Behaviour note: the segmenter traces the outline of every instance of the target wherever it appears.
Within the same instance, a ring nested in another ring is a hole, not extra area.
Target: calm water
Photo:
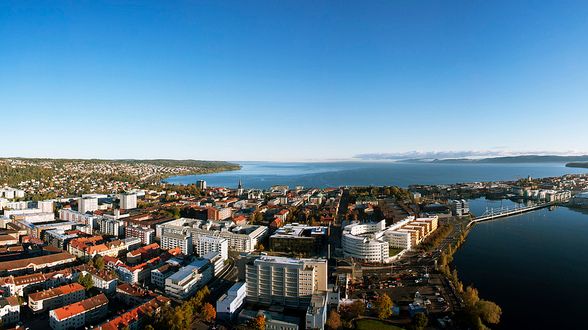
[[[455,254],[454,263],[464,284],[473,284],[480,292],[480,296],[498,303],[503,308],[503,318],[500,326],[492,328],[510,329],[584,329],[585,298],[588,291],[588,214],[563,207],[559,207],[552,211],[545,209],[517,216],[480,224],[473,228],[461,249]],[[476,208],[486,203],[483,199],[471,202]]]
[[[186,184],[193,183],[200,179],[206,180],[209,186],[236,187],[240,178],[246,188],[267,188],[273,185],[283,184],[291,186],[301,185],[307,187],[367,186],[372,185],[396,185],[405,187],[411,184],[447,184],[461,182],[512,180],[529,176],[538,177],[558,176],[569,173],[587,173],[587,169],[567,168],[562,163],[536,164],[437,164],[377,162],[342,162],[320,163],[281,163],[259,162],[243,162],[241,170],[204,175],[172,177],[165,181],[177,184]]]

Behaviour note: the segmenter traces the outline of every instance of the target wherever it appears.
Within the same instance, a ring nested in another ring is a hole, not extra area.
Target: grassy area
[[[402,251],[404,250],[400,248],[389,248],[389,256],[391,257],[396,255]]]
[[[361,330],[371,330],[375,329],[382,330],[403,330],[403,328],[398,327],[381,321],[368,319],[364,319],[356,321],[356,329]]]

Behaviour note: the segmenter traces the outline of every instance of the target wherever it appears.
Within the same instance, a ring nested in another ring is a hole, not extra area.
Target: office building
[[[265,305],[278,305],[288,307],[298,308],[302,307],[306,308],[310,302],[313,294],[327,291],[327,259],[296,259],[281,257],[262,256],[250,262],[246,266],[247,300],[253,303],[257,303]]]

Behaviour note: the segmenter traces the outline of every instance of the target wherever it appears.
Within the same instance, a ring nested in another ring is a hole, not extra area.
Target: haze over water
[[[180,176],[168,178],[166,182],[177,184],[189,184],[201,179],[207,181],[208,186],[236,187],[240,179],[246,188],[268,188],[273,185],[285,184],[291,186],[301,185],[307,187],[368,186],[396,185],[406,187],[412,184],[448,184],[462,182],[513,180],[529,176],[536,177],[548,177],[576,173],[588,173],[587,169],[573,168],[566,168],[564,163],[496,164],[465,164],[370,162],[311,162],[289,163],[267,162],[242,162],[242,170],[203,175]]]

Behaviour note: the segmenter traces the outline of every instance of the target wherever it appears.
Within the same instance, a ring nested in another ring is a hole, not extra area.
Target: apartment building
[[[99,295],[53,310],[49,311],[50,327],[54,330],[59,330],[76,329],[81,328],[88,324],[95,322],[105,317],[108,312],[108,300],[104,294],[99,294]]]
[[[188,265],[183,267],[177,272],[172,275],[165,280],[165,292],[171,297],[181,300],[187,299],[196,293],[196,291],[208,283],[213,278],[213,268],[209,261],[209,260],[202,258],[192,262]]]
[[[29,294],[28,299],[28,304],[33,313],[37,313],[67,305],[83,300],[85,297],[85,289],[80,283],[71,283],[73,284],[68,284],[55,288],[49,289],[34,293]]]

